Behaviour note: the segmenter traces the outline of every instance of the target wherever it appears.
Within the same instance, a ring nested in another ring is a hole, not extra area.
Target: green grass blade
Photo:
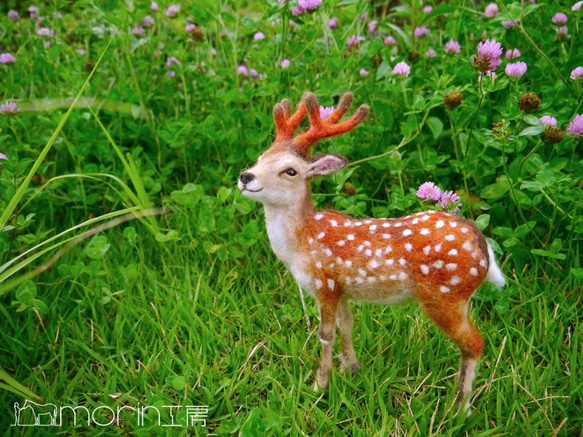
[[[128,208],[110,213],[97,217],[91,219],[74,226],[40,243],[4,264],[0,267],[0,283],[6,279],[5,274],[1,274],[4,271],[18,260],[24,258],[27,263],[32,259],[29,256],[30,254],[43,246],[56,240],[75,230],[79,229],[83,227],[92,225],[101,221],[114,218],[121,215],[137,211],[142,208],[138,206],[136,207]]]
[[[0,380],[6,381],[6,384],[0,384],[0,389],[8,390],[16,394],[29,399],[35,399],[40,401],[42,399],[40,397],[21,384],[9,375],[4,369],[0,367]]]
[[[46,188],[52,183],[62,179],[77,178],[82,178],[101,182],[112,188],[120,197],[124,202],[138,206],[140,203],[138,198],[128,185],[124,183],[121,179],[114,175],[103,173],[90,173],[84,174],[78,173],[80,174],[71,174],[55,176],[46,182],[23,204],[22,209],[25,209],[27,205],[39,195]],[[99,178],[103,177],[112,179],[119,184],[126,197],[125,199],[123,195],[117,188]]]
[[[96,113],[95,113],[91,107],[89,109],[122,163],[135,189],[141,206],[146,209],[151,208],[151,202],[143,184],[143,181],[130,153],[127,154],[127,160],[124,156],[122,152],[115,142],[107,128],[103,124]],[[150,224],[154,229],[154,233],[158,233],[158,226],[154,217],[149,216],[147,219]]]
[[[62,118],[49,140],[34,163],[28,174],[10,201],[8,205],[0,216],[0,230],[4,227],[13,213],[24,194],[34,176],[37,172],[48,153],[51,149],[73,110],[76,106],[83,93],[102,60],[112,40],[110,40],[100,56],[92,70],[65,114]]]
[[[159,209],[155,209],[140,211],[138,206],[108,214],[110,221],[87,231],[79,235],[71,237],[29,256],[16,265],[7,270],[6,269],[10,264],[14,263],[16,259],[21,258],[32,251],[49,242],[48,240],[36,246],[25,253],[5,264],[1,267],[6,271],[0,275],[0,297],[16,287],[25,281],[49,269],[61,256],[72,248],[86,239],[98,233],[111,228],[129,220],[146,216],[163,214],[165,210]],[[26,273],[7,283],[2,283],[7,279],[42,256],[53,251],[61,246],[65,246],[61,251],[56,254],[46,263],[32,271]],[[59,235],[63,235],[84,224],[82,224],[63,232]],[[103,220],[104,215],[92,220],[94,224],[96,220]],[[59,238],[56,235],[49,240]]]

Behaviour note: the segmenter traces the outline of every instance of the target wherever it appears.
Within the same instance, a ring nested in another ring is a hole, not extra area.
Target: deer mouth
[[[263,190],[265,188],[262,186],[260,186],[260,188],[254,190],[249,188],[248,185],[251,185],[251,183],[243,183],[240,179],[238,182],[238,187],[240,190],[240,191],[244,193],[244,192],[257,193]]]
[[[262,187],[256,190],[249,189],[246,185],[242,184],[241,183],[239,187],[242,192],[246,192],[245,191],[253,193],[257,193],[263,190],[265,188],[263,187]]]

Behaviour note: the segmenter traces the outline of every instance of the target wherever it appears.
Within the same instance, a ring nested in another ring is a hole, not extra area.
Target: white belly
[[[409,284],[405,283],[392,283],[387,281],[386,283],[343,285],[344,294],[352,300],[360,301],[370,303],[387,305],[400,303],[412,299],[414,295]]]

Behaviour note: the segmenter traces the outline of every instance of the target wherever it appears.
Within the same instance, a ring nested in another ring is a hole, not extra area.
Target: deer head
[[[314,94],[306,92],[295,112],[291,115],[291,103],[286,98],[274,106],[273,114],[277,131],[274,143],[259,159],[256,165],[241,174],[238,185],[244,195],[259,201],[266,205],[279,206],[296,204],[303,201],[309,192],[308,183],[312,177],[330,174],[343,168],[347,162],[345,158],[334,154],[328,154],[309,156],[309,150],[318,140],[351,131],[368,116],[369,110],[368,105],[362,105],[347,121],[339,122],[350,106],[354,97],[348,92],[341,98],[337,107],[330,116],[322,119],[318,103]],[[311,124],[308,130],[294,137],[295,132],[307,113]]]

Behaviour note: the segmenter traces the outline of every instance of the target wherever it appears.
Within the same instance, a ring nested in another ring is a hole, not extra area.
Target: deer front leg
[[[314,388],[315,390],[322,389],[327,390],[328,388],[330,374],[332,366],[332,362],[333,346],[335,338],[335,324],[339,298],[331,292],[330,295],[322,295],[318,296],[318,303],[320,312],[321,322],[319,329],[319,337],[322,349],[321,363],[317,373],[316,383]]]
[[[341,358],[343,366],[353,372],[360,370],[361,366],[357,359],[352,340],[353,316],[346,301],[342,300],[338,306],[336,321],[342,336],[342,346],[343,350]]]

